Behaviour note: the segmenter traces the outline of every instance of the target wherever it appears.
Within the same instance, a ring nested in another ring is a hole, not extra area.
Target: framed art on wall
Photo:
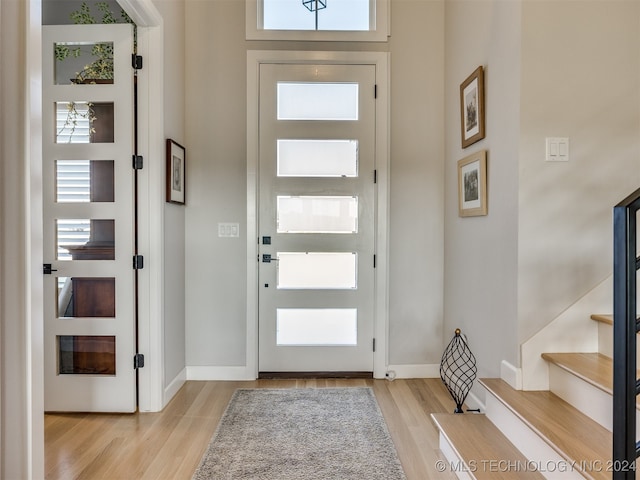
[[[459,209],[459,216],[462,217],[487,215],[488,211],[487,204],[487,159],[486,150],[481,150],[458,161],[458,187]]]
[[[484,82],[484,69],[480,65],[460,86],[461,131],[461,139],[462,147],[465,148],[485,137],[485,123]]]
[[[184,147],[171,139],[167,139],[166,144],[166,201],[171,203],[184,204],[186,199],[185,193],[186,181],[186,152]]]

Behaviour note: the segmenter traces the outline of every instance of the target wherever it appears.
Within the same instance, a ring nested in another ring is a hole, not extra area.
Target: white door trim
[[[258,128],[259,70],[260,64],[273,63],[367,64],[376,66],[377,99],[376,110],[376,153],[377,187],[376,224],[375,234],[376,250],[374,332],[376,340],[376,350],[374,354],[374,378],[384,378],[388,363],[388,224],[389,199],[388,192],[389,170],[389,54],[384,52],[335,52],[303,51],[256,51],[247,51],[247,309],[246,378],[256,378],[258,374],[258,236],[257,228],[258,214]]]
[[[139,303],[138,334],[138,351],[145,355],[145,367],[139,370],[138,385],[138,407],[140,412],[154,412],[162,410],[170,400],[165,383],[164,362],[164,270],[163,266],[164,248],[164,162],[154,161],[165,157],[164,103],[158,99],[164,99],[164,53],[163,49],[164,29],[162,16],[151,0],[120,0],[119,3],[138,26],[138,55],[143,56],[143,69],[138,72],[138,141],[139,153],[144,159],[144,168],[138,174],[138,207],[139,211],[138,230],[139,253],[146,257],[144,268],[139,271],[138,298]],[[170,390],[176,393],[175,385]]]

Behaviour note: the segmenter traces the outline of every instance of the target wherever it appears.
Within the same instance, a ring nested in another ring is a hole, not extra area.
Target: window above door
[[[246,0],[246,40],[338,41],[386,42],[389,35],[389,20],[390,0]]]

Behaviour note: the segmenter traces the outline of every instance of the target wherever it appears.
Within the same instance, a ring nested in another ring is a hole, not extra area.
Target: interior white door
[[[132,263],[134,248],[134,186],[132,164],[134,125],[133,70],[130,62],[133,49],[133,26],[127,24],[111,25],[47,26],[43,29],[43,180],[45,329],[45,411],[132,412],[136,410],[134,274]]]
[[[375,163],[375,67],[371,65],[337,65],[261,64],[260,69],[259,140],[259,309],[259,372],[373,372],[374,343]]]

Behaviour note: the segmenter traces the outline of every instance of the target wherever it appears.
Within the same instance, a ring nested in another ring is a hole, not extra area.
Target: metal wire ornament
[[[462,337],[460,329],[456,329],[455,334],[443,353],[440,366],[440,376],[447,389],[456,403],[456,408],[454,413],[463,413],[462,406],[468,394],[477,375],[476,360],[469,347],[465,339]]]

